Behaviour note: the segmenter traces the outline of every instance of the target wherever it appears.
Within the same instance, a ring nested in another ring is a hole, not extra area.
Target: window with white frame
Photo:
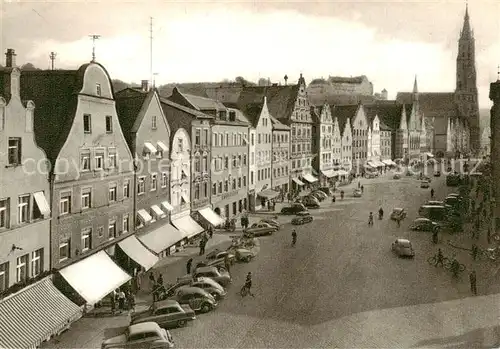
[[[17,137],[18,138],[12,138],[12,137],[8,139],[8,164],[11,165],[17,165],[21,164],[21,138]]]
[[[81,235],[81,252],[83,252],[87,251],[92,248],[91,247],[92,229],[92,228],[89,227],[82,230]]]
[[[82,189],[81,202],[81,209],[83,210],[88,209],[92,207],[92,197],[91,188],[84,188]]]
[[[124,181],[123,188],[123,198],[129,198],[130,196],[130,181],[129,179],[125,179]]]
[[[59,245],[59,261],[62,261],[67,259],[70,258],[70,239],[66,239],[66,240],[61,241]]]
[[[9,221],[10,209],[9,205],[10,201],[9,198],[2,198],[4,199],[0,199],[0,229],[9,227]]]
[[[157,116],[155,115],[153,115],[151,119],[151,127],[153,130],[157,129]]]
[[[28,279],[29,271],[28,265],[29,255],[27,254],[17,258],[16,273],[16,283],[23,282],[27,280]]]
[[[150,191],[156,191],[157,189],[157,174],[155,173],[153,174],[151,174],[151,187]]]
[[[9,262],[5,262],[5,263],[0,264],[0,292],[5,291],[9,286]]]
[[[28,223],[30,219],[30,195],[23,195],[18,197],[18,223]]]
[[[145,176],[140,176],[142,177],[138,177],[137,182],[137,191],[138,195],[141,195],[145,193]]]
[[[94,159],[95,159],[95,167],[93,167],[97,170],[102,170],[104,167],[104,151],[96,151]]]
[[[112,116],[108,115],[106,116],[105,117],[105,121],[106,133],[112,133],[113,131],[113,129]]]
[[[84,133],[91,133],[91,115],[89,114],[84,114],[83,117],[83,121]]]
[[[113,202],[117,201],[117,185],[115,184],[111,184],[109,188],[108,196],[108,200],[109,202]]]
[[[59,215],[63,215],[71,213],[71,192],[67,191],[69,192],[62,192],[60,195],[59,214]]]
[[[116,148],[108,148],[108,167],[111,168],[115,168],[117,165],[117,157]]]
[[[89,148],[81,151],[80,159],[81,169],[83,171],[88,171],[91,169],[90,160],[91,156]]]
[[[99,226],[97,229],[97,232],[99,237],[103,237],[104,235],[104,228],[103,226]]]
[[[161,180],[161,186],[162,188],[166,188],[168,184],[168,179],[167,172],[162,172],[161,177],[162,175]]]
[[[35,277],[39,275],[43,270],[43,248],[37,250],[32,252],[31,263],[31,277]]]
[[[115,220],[111,220],[110,222],[109,220],[108,231],[108,238],[111,239],[116,238],[117,236],[116,222]]]
[[[129,217],[128,215],[125,215],[124,214],[122,223],[123,223],[122,227],[123,233],[127,233],[129,230],[130,229],[129,224],[130,224]]]

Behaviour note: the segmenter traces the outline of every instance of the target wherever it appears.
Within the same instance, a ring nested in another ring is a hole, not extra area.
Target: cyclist
[[[439,263],[442,267],[444,266],[443,261],[444,263],[444,257],[441,249],[439,247],[437,255],[435,267],[436,265],[436,268]]]
[[[292,232],[292,245],[293,247],[296,243],[297,239],[297,234],[295,230],[295,228]]]
[[[371,211],[369,215],[368,225],[373,225],[373,214]]]
[[[454,276],[458,276],[458,274],[460,270],[460,264],[456,258],[454,258],[451,264],[451,268],[450,268]]]
[[[382,208],[383,207],[380,207],[378,212],[379,214],[379,220],[382,220],[383,218],[384,212]]]
[[[253,297],[255,296],[251,293],[252,281],[252,275],[249,271],[246,277],[245,283],[242,289],[242,294],[243,296],[245,293],[244,294],[243,290],[245,290],[247,291],[245,292]]]

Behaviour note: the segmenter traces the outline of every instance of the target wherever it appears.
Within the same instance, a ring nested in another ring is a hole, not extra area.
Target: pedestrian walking
[[[201,256],[205,254],[206,241],[205,239],[201,239],[199,244],[200,250],[199,255]]]
[[[127,295],[127,299],[128,309],[133,312],[135,312],[135,298],[132,292],[129,291]]]
[[[157,283],[160,287],[163,286],[164,282],[162,274],[160,273],[157,280]]]
[[[363,194],[364,191],[364,187],[365,186],[361,185],[361,190]]]
[[[469,276],[471,291],[473,295],[477,295],[476,273],[473,269],[470,274]]]
[[[155,279],[153,272],[151,272],[149,276],[150,288],[153,289],[156,282]]]
[[[126,297],[124,291],[120,289],[117,294],[118,301],[120,313],[124,310],[125,310],[125,303]]]
[[[210,240],[213,236],[213,228],[211,225],[208,230],[208,235]]]
[[[479,252],[478,246],[476,244],[472,244],[471,253],[473,260],[477,260],[477,259]]]
[[[155,284],[152,289],[153,302],[155,302],[159,300],[159,295],[160,285],[155,283]]]
[[[227,254],[224,258],[224,266],[228,273],[230,273],[231,264],[229,258],[229,257]]]
[[[361,185],[361,184],[358,180],[358,189],[360,189]]]
[[[401,220],[400,218],[396,218],[397,226],[400,227],[401,223],[400,224]]]
[[[431,198],[431,199],[434,198],[434,194],[435,192],[433,188],[432,188],[430,192]]]
[[[191,273],[191,269],[193,261],[193,258],[191,258],[187,261],[186,266],[186,270],[188,275],[189,274]]]
[[[109,294],[110,300],[111,314],[114,315],[116,310],[116,291],[114,290]]]
[[[438,232],[439,230],[436,226],[433,230],[432,235],[432,240],[434,244],[437,244],[438,242]]]

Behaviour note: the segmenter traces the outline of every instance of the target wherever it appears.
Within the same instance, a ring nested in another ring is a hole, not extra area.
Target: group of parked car
[[[331,194],[330,188],[326,187],[322,187],[313,191],[306,196],[296,199],[296,201],[289,206],[281,209],[281,214],[286,215],[293,215],[297,216],[292,219],[291,223],[295,225],[300,225],[312,222],[314,218],[309,214],[308,208],[320,208],[320,202],[321,202],[327,199],[329,194]]]
[[[159,300],[155,301],[149,308],[143,311],[132,313],[131,321],[124,333],[106,340],[102,343],[102,349],[121,348],[132,348],[136,349],[149,348],[174,348],[174,340],[168,329],[178,327],[183,327],[197,318],[197,313],[207,313],[217,308],[219,302],[223,300],[227,294],[226,288],[232,283],[232,278],[226,267],[226,263],[233,264],[239,262],[248,263],[256,256],[253,248],[260,243],[248,235],[236,240],[227,250],[215,250],[206,255],[206,261],[197,264],[192,273],[179,277],[174,285],[167,286],[159,296]],[[280,228],[276,220],[265,219],[251,227],[246,231],[255,231],[263,225],[272,226],[274,231]]]

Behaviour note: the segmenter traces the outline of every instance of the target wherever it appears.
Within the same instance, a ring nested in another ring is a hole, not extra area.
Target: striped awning
[[[81,309],[62,294],[54,285],[49,276],[0,301],[0,348],[35,348],[55,334],[57,334],[63,330],[72,322],[81,317]]]

